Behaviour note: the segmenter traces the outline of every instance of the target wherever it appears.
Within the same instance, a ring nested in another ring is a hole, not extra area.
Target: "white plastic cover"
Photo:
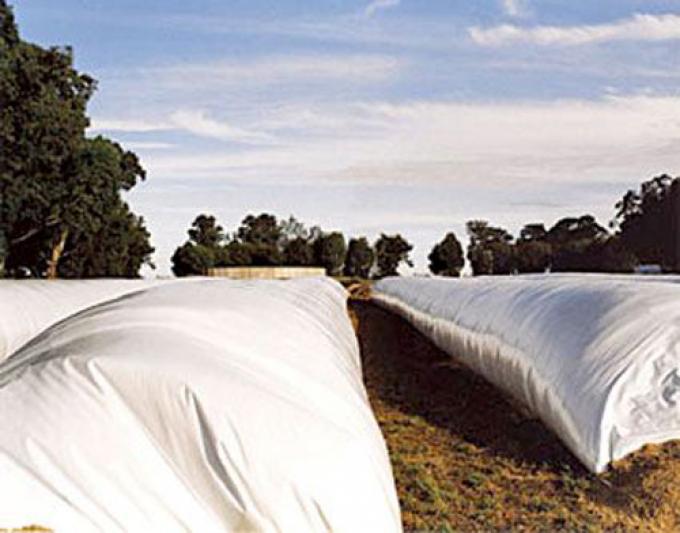
[[[109,280],[67,281],[27,280],[19,281],[0,280],[0,362],[29,340],[48,327],[80,311],[102,302],[148,287],[159,282],[144,280]]]
[[[374,297],[377,302],[403,316],[441,348],[523,403],[549,425],[590,471],[601,472],[610,463],[648,443],[657,443],[680,438],[680,286],[677,279],[585,275],[493,277],[454,280],[437,278],[393,278],[380,281],[375,286]]]
[[[0,521],[9,527],[36,523],[60,531],[292,531],[400,531],[399,510],[387,452],[363,388],[357,342],[347,315],[345,290],[331,280],[321,278],[279,282],[242,282],[207,279],[145,287],[78,313],[45,330],[0,365]],[[72,282],[58,297],[72,300],[74,310],[109,281],[88,283]]]

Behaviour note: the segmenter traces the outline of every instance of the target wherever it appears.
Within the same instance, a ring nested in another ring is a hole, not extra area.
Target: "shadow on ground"
[[[365,378],[368,387],[385,402],[426,420],[469,442],[528,465],[550,465],[562,472],[565,464],[576,471],[583,471],[583,467],[552,433],[540,421],[523,416],[497,388],[455,362],[403,319],[367,301],[354,301],[350,304],[358,319],[358,335],[362,350]]]
[[[559,439],[538,420],[527,417],[497,389],[464,367],[456,363],[404,320],[365,299],[352,299],[349,310],[356,328],[361,349],[366,387],[389,448],[406,530],[632,530],[672,530],[680,525],[680,444],[674,443],[659,447],[650,447],[631,456],[602,476],[591,475],[564,446]]]

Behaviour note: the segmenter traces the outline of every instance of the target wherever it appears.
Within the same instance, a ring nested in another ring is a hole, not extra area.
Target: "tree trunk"
[[[57,277],[58,264],[64,250],[69,231],[66,229],[62,229],[59,240],[55,244],[52,249],[51,257],[48,264],[47,275],[47,279],[56,279]]]

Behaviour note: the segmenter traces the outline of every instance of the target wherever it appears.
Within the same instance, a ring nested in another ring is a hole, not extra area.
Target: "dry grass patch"
[[[389,448],[402,510],[404,526],[407,531],[478,531],[482,530],[573,531],[680,531],[680,443],[651,447],[631,456],[600,477],[588,473],[555,436],[538,421],[524,416],[491,385],[454,362],[403,320],[364,299],[350,301],[350,312],[358,332],[364,363],[365,380],[375,412]]]

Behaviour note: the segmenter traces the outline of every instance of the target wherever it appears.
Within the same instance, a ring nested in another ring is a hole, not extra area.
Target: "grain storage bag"
[[[657,443],[680,438],[680,286],[677,279],[587,275],[545,275],[540,276],[488,277],[455,280],[438,278],[389,278],[376,283],[374,297],[377,302],[401,315],[444,350],[523,403],[547,424],[591,471],[600,472],[610,463],[648,443]]]
[[[61,531],[348,531],[399,531],[399,510],[386,449],[363,388],[357,343],[346,312],[345,290],[331,279],[319,278],[280,282],[270,281],[244,282],[205,279],[138,286],[105,302],[98,301],[106,281],[71,284],[62,297],[79,299],[75,314],[38,333],[0,365],[0,524],[9,528],[35,524]],[[98,305],[81,309],[86,298]]]

